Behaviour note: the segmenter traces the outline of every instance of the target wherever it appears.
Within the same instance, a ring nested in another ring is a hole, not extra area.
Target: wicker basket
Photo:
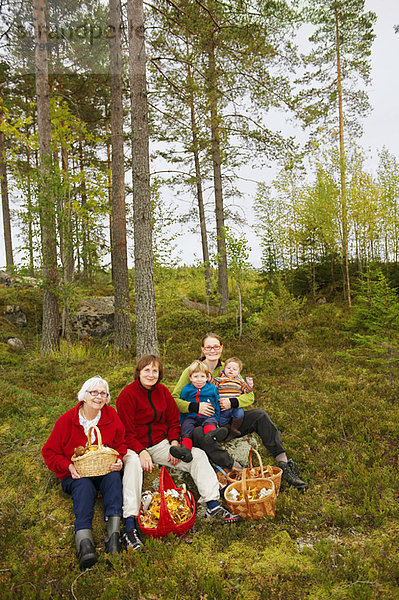
[[[87,436],[88,438],[87,446],[90,450],[81,456],[77,456],[73,455],[71,459],[78,473],[82,477],[91,477],[104,475],[110,472],[111,465],[115,463],[116,458],[119,454],[116,450],[102,445],[102,438],[100,430],[97,426],[90,426]],[[97,445],[91,443],[91,433],[94,428],[97,436]]]
[[[244,469],[242,475],[242,480],[229,485],[225,491],[225,499],[228,505],[229,510],[234,514],[238,514],[243,519],[259,519],[265,517],[269,517],[273,518],[275,516],[276,496],[274,482],[269,478],[260,478],[248,480]],[[250,491],[255,490],[259,493],[264,487],[272,492],[260,499],[250,499],[249,495]],[[243,499],[239,500],[233,500],[229,498],[229,493],[233,488],[244,495]]]
[[[280,490],[282,471],[279,467],[271,466],[273,474],[271,476],[268,470],[264,469],[260,455],[255,449],[251,449],[249,453],[249,466],[246,470],[247,479],[251,479],[262,478],[271,479],[274,483],[276,491],[276,495],[278,495]],[[242,471],[227,471],[226,476],[229,483],[235,483],[241,480],[242,475]],[[253,467],[252,460],[252,455],[256,453],[260,467]]]
[[[249,471],[253,470],[255,473],[255,477],[263,477],[267,479],[271,479],[275,486],[276,495],[278,495],[280,490],[281,480],[283,472],[281,468],[275,466],[271,466],[273,474],[271,476],[268,471],[264,469],[263,464],[261,458],[259,454],[255,449],[251,449],[249,453]],[[252,462],[252,458],[253,454],[256,454],[259,463],[259,467],[254,468]]]

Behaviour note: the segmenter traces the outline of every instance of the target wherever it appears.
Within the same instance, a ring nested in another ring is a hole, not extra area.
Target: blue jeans
[[[64,491],[72,497],[75,517],[75,531],[82,529],[92,529],[92,522],[94,510],[95,499],[100,491],[103,498],[104,518],[106,519],[111,516],[116,515],[122,516],[122,483],[120,471],[114,471],[103,476],[91,477],[83,477],[79,479],[74,479],[70,476],[61,481],[61,486]]]
[[[241,419],[244,418],[244,410],[241,408],[237,408],[233,409],[229,409],[222,411],[221,410],[220,419],[220,426],[224,426],[230,423],[233,418],[237,418]]]

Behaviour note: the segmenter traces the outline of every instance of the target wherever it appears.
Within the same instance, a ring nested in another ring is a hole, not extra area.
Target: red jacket
[[[78,403],[75,407],[63,414],[56,422],[53,431],[42,449],[42,454],[47,467],[56,474],[59,479],[63,479],[70,476],[69,466],[76,446],[85,446],[87,438],[83,428],[79,422],[79,410],[82,403]],[[110,447],[119,452],[119,458],[123,458],[127,450],[124,435],[125,434],[124,427],[114,408],[105,404],[101,410],[101,416],[97,426],[101,433],[103,445]],[[114,457],[116,462],[118,457]]]
[[[171,441],[179,439],[180,435],[179,411],[175,402],[167,387],[159,383],[150,390],[145,389],[137,379],[123,389],[116,401],[116,406],[118,414],[125,427],[127,447],[137,453],[160,442],[165,439]]]

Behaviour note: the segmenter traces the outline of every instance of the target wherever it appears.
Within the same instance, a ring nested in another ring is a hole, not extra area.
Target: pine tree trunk
[[[158,353],[158,348],[154,278],[154,267],[152,241],[152,226],[150,184],[148,112],[146,80],[146,61],[144,35],[144,13],[142,0],[127,0],[128,16],[129,54],[129,74],[131,94],[132,144],[133,213],[134,228],[135,288],[136,312],[136,342],[137,358],[147,353]]]
[[[213,38],[210,43],[209,52],[209,71],[210,93],[211,130],[212,144],[212,155],[214,179],[215,208],[218,258],[218,276],[219,308],[220,312],[224,313],[227,309],[229,298],[227,261],[224,226],[224,214],[221,167],[221,159],[217,102],[217,82]]]
[[[202,184],[202,179],[199,153],[198,130],[195,112],[193,86],[193,80],[190,63],[187,60],[187,70],[189,93],[190,112],[194,162],[196,178],[197,198],[199,214],[204,270],[205,288],[207,300],[209,303],[209,297],[212,291],[212,280],[209,257],[208,239],[207,234],[205,215]]]
[[[42,178],[40,195],[41,199],[40,205],[41,209],[42,236],[43,278],[43,317],[41,350],[46,355],[59,348],[59,328],[60,322],[58,298],[56,293],[57,289],[57,258],[56,235],[56,209],[55,200],[47,184],[50,173],[52,157],[51,152],[51,126],[48,75],[47,30],[44,0],[33,0],[33,12],[35,35],[35,60],[39,145],[41,173]]]
[[[7,269],[11,268],[14,264],[13,255],[11,225],[8,190],[5,139],[4,132],[0,130],[0,177],[2,204],[3,222],[4,240],[6,260],[6,265]],[[0,111],[0,126],[3,120],[2,108]],[[0,103],[1,101],[1,86],[0,88]]]
[[[348,244],[348,232],[347,209],[346,182],[346,166],[344,142],[343,102],[342,101],[342,80],[340,56],[340,44],[339,29],[338,10],[336,5],[334,8],[336,33],[337,77],[338,97],[339,119],[339,136],[340,158],[341,199],[342,227],[343,249],[344,280],[348,304],[351,307],[351,295],[349,269]]]
[[[112,34],[110,38],[110,72],[111,106],[112,184],[112,259],[115,306],[114,329],[114,344],[117,349],[129,349],[132,344],[132,337],[130,313],[128,264],[127,259],[126,222],[124,167],[123,109],[122,86],[121,20],[119,0],[109,0],[110,22]]]

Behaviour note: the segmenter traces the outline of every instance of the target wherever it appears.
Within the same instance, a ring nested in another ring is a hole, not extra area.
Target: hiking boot
[[[205,519],[210,520],[217,520],[221,522],[228,523],[235,523],[241,521],[241,516],[230,513],[227,509],[220,505],[219,505],[211,509],[207,509],[205,515]]]
[[[87,529],[78,530],[75,534],[75,542],[78,555],[79,566],[81,570],[87,569],[92,567],[98,560],[94,543],[92,532],[92,530]]]
[[[138,529],[135,529],[128,531],[123,534],[122,539],[127,551],[130,547],[133,551],[140,550],[143,548],[143,544],[139,537],[137,530]]]
[[[219,442],[225,440],[229,432],[229,430],[225,427],[220,427],[206,433],[204,436],[203,440],[206,444],[212,441],[216,441]]]
[[[173,457],[183,461],[187,463],[191,462],[193,458],[192,454],[190,450],[184,446],[171,446],[170,449],[170,453]]]
[[[290,458],[287,463],[283,462],[278,462],[278,466],[283,470],[282,479],[290,485],[295,488],[299,491],[304,491],[308,489],[308,484],[300,478],[299,474],[298,465]]]

